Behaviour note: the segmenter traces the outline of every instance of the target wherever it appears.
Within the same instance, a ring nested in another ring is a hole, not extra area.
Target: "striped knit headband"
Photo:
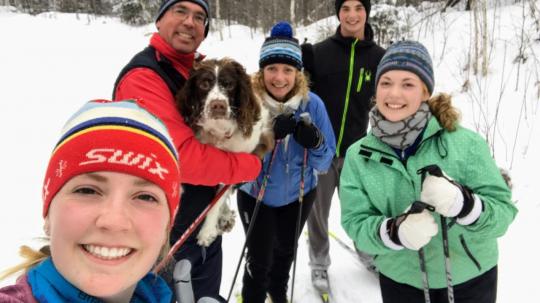
[[[165,192],[172,221],[178,207],[180,192],[180,175],[178,165],[178,157],[173,142],[170,138],[166,127],[155,117],[139,106],[140,100],[130,100],[114,102],[103,100],[95,100],[87,103],[71,117],[64,127],[61,137],[51,155],[45,177],[43,189],[43,217],[47,216],[51,201],[65,183],[75,176],[86,173],[101,171],[108,171],[124,173],[140,177],[157,185]]]

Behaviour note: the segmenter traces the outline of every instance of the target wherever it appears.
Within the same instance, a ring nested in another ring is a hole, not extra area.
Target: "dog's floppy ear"
[[[260,106],[253,91],[251,84],[251,80],[244,67],[236,61],[232,60],[228,62],[234,71],[238,80],[238,85],[235,97],[239,103],[237,121],[239,127],[244,135],[245,136],[250,136],[253,130],[253,126],[260,118]]]
[[[196,85],[196,80],[194,75],[201,65],[195,64],[190,72],[190,76],[187,80],[182,88],[177,92],[175,100],[176,102],[176,106],[179,112],[184,119],[186,124],[192,128],[195,126],[197,115],[200,111],[201,103],[194,98],[195,92],[197,89]]]

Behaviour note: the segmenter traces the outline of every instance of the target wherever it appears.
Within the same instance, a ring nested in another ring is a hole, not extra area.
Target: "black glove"
[[[292,113],[287,114],[283,113],[285,114],[281,114],[274,118],[273,124],[274,138],[277,140],[282,139],[295,130],[296,124],[297,123]]]
[[[309,149],[314,148],[318,148],[321,144],[323,142],[323,138],[318,128],[312,123],[307,123],[302,120],[297,125],[293,135],[295,140],[304,147]]]

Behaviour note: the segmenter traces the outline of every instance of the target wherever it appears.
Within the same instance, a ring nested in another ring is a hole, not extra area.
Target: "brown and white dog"
[[[236,152],[248,152],[256,154],[261,157],[274,147],[274,139],[268,110],[263,106],[262,102],[253,92],[250,78],[242,65],[230,58],[225,58],[219,60],[213,59],[200,62],[195,65],[187,81],[176,97],[177,106],[185,121],[193,130],[201,143],[210,144],[227,151]],[[231,230],[234,224],[235,213],[224,202],[233,191],[229,190],[217,203],[208,214],[197,238],[200,246],[209,246],[219,234]]]

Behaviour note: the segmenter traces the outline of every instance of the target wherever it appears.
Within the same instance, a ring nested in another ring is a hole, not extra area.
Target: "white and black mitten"
[[[410,207],[402,214],[394,218],[388,218],[382,222],[379,232],[382,240],[386,246],[395,250],[401,249],[405,247],[412,250],[418,250],[430,242],[431,238],[437,234],[438,230],[438,226],[429,210],[424,207],[421,209],[415,209],[414,203],[412,209]],[[416,204],[420,202],[415,202]]]
[[[425,173],[425,177],[422,184],[421,201],[433,206],[437,212],[446,217],[455,218],[458,224],[465,225],[469,225],[475,222],[479,217],[482,211],[483,206],[481,200],[474,194],[470,188],[456,182],[445,174],[438,166],[432,165],[420,170],[421,173]]]

